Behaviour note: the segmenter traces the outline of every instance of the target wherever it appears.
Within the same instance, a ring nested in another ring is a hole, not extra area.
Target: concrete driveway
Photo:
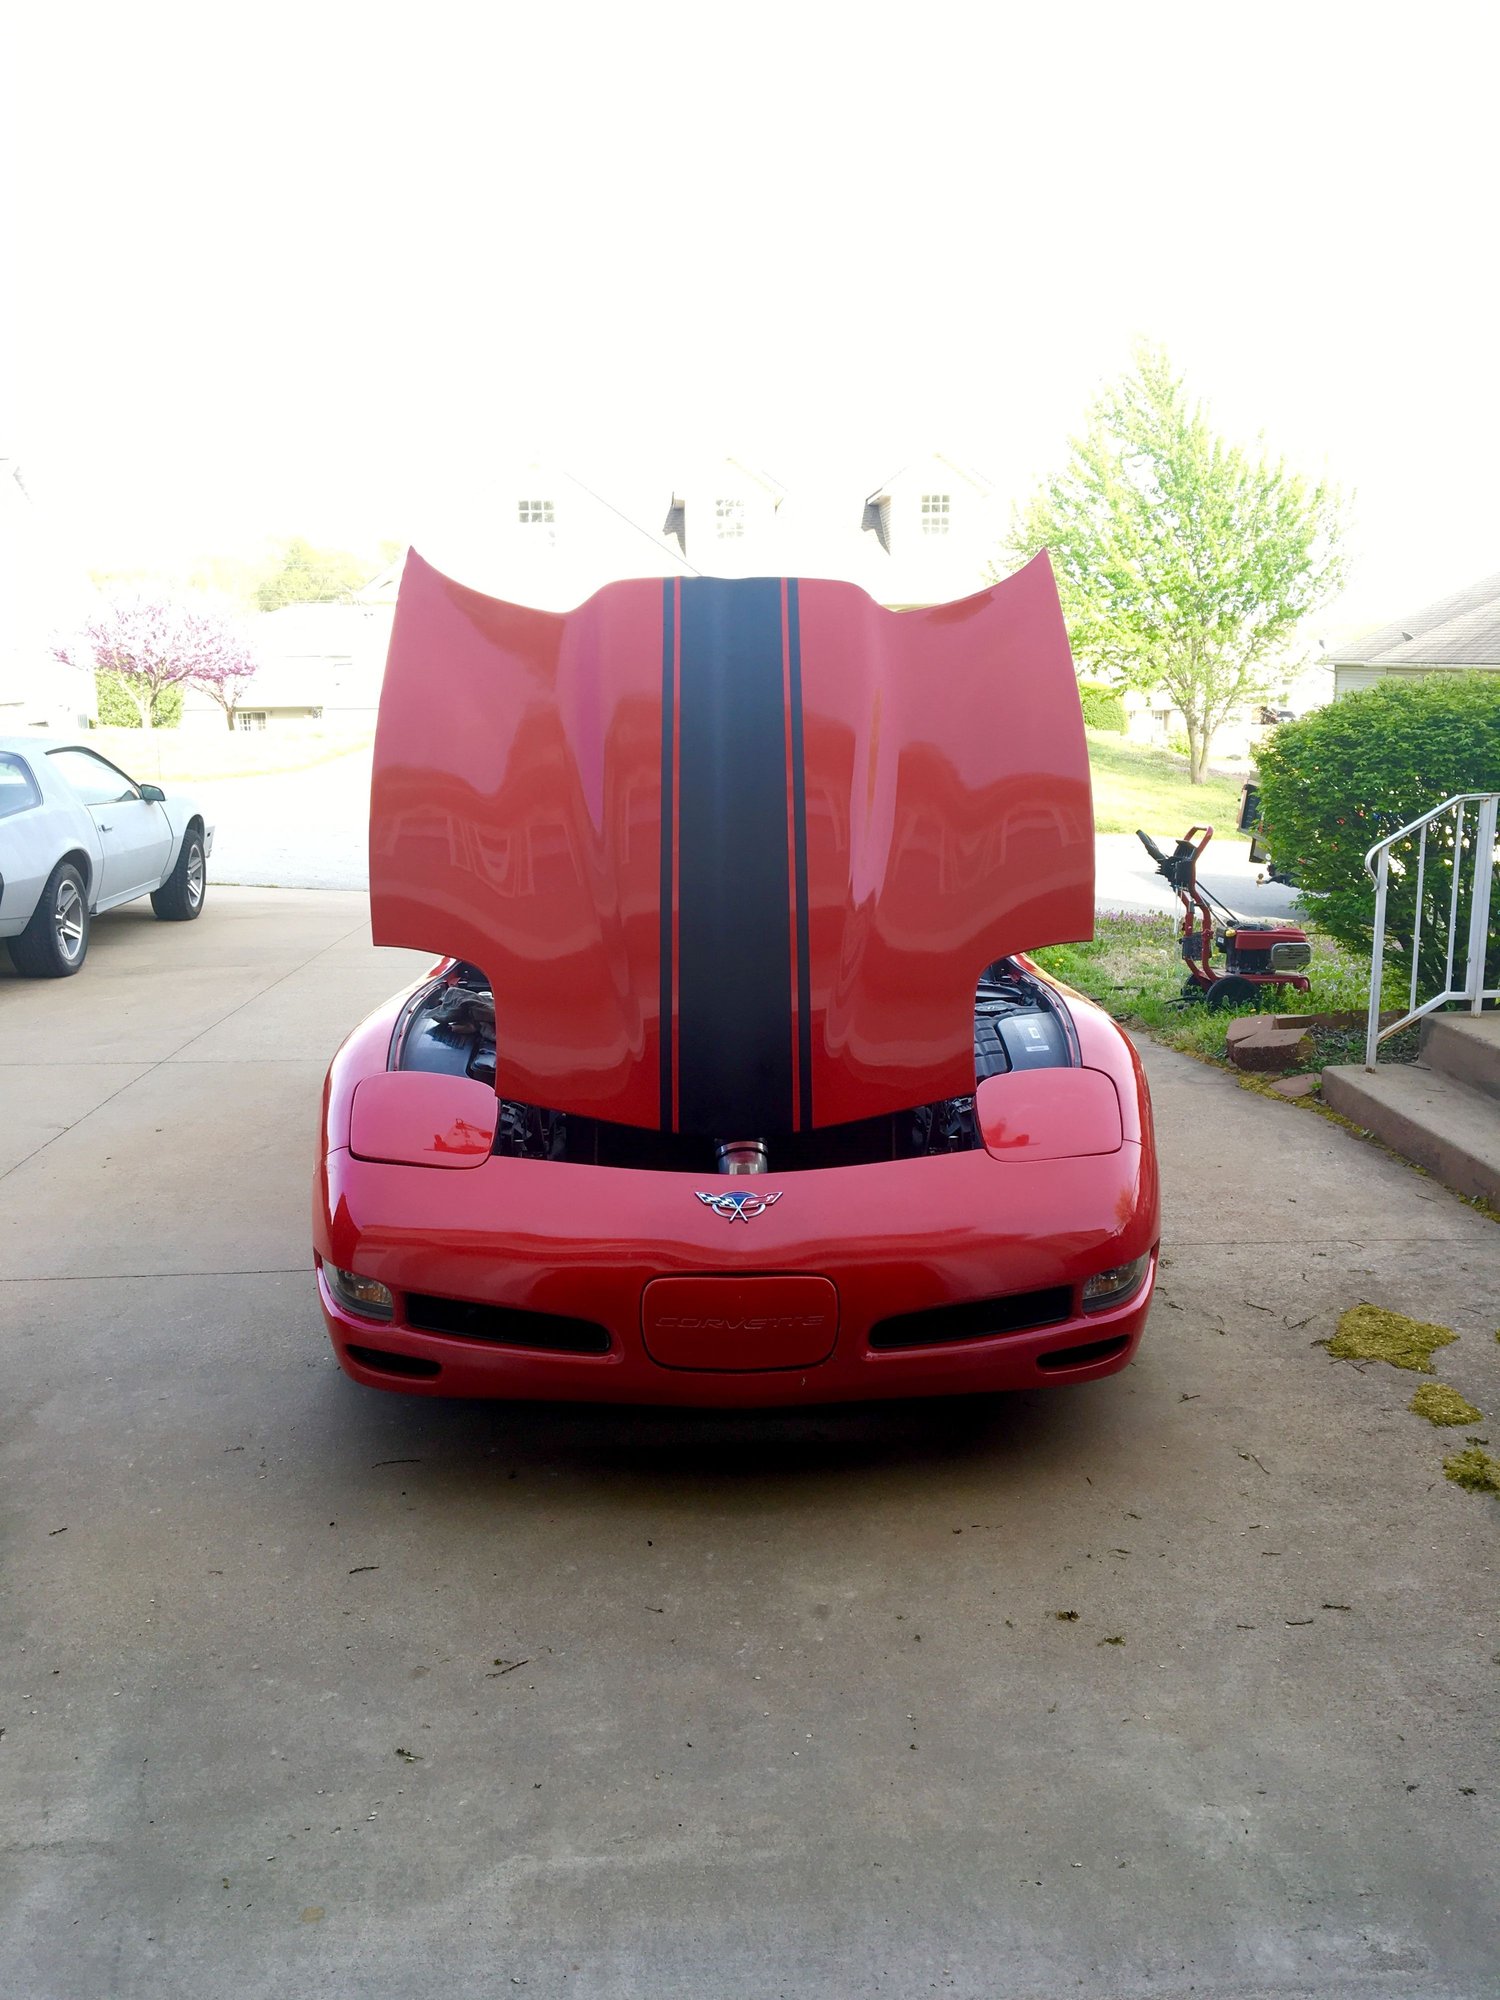
[[[1439,1375],[1500,1415],[1500,1231],[1466,1205],[1315,1115],[1243,1091],[1217,1071],[1149,1049],[1168,1196],[1163,1284],[1139,1362],[1119,1379],[1053,1395],[761,1417],[414,1403],[353,1387],[333,1367],[312,1296],[305,1208],[319,1084],[335,1042],[414,962],[370,949],[360,896],[214,890],[200,923],[166,927],[133,910],[100,921],[84,975],[59,985],[0,978],[0,1292],[6,1377],[0,1421],[7,1587],[0,1715],[0,1990],[30,2000],[287,2000],[287,1996],[700,2000],[946,1994],[990,2000],[1209,1995],[1479,2000],[1498,1991],[1495,1505],[1445,1482],[1440,1459],[1457,1443],[1406,1412],[1412,1376],[1333,1363],[1315,1342],[1362,1298],[1456,1326]]]

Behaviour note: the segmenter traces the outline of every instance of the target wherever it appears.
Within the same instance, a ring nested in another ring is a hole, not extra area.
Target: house
[[[248,634],[260,666],[236,710],[235,727],[248,732],[297,725],[350,735],[373,730],[392,618],[393,591],[390,603],[377,600],[330,603],[293,603],[249,619]],[[189,687],[184,693],[182,728],[225,728],[225,710],[209,696]]]
[[[1237,705],[1216,729],[1211,748],[1212,759],[1224,764],[1255,763],[1257,748],[1279,721],[1304,715],[1327,704],[1332,694],[1332,674],[1325,660],[1308,663],[1296,658],[1268,670],[1266,692],[1256,699]],[[1181,750],[1186,741],[1186,719],[1169,694],[1160,687],[1148,691],[1121,689],[1126,718],[1126,735],[1130,740],[1151,748]]]
[[[1366,687],[1386,677],[1407,678],[1438,672],[1473,669],[1500,671],[1500,575],[1498,571],[1404,618],[1325,645],[1325,658],[1333,667],[1335,697]]]
[[[1004,532],[992,483],[976,469],[944,454],[935,453],[906,465],[864,497],[860,529],[882,552],[886,560],[874,566],[872,596],[893,609],[950,601],[971,594],[986,584],[988,566],[995,556]]]
[[[549,609],[570,609],[609,581],[644,575],[806,575],[854,581],[884,605],[906,607],[963,597],[983,588],[1002,530],[991,483],[957,459],[936,453],[908,464],[873,488],[850,479],[787,486],[766,470],[734,456],[704,458],[661,486],[646,469],[611,481],[607,490],[558,463],[532,462],[495,476],[488,505],[462,523],[441,522],[414,538],[425,556],[448,573],[492,595]]]
[[[809,575],[855,582],[882,604],[903,608],[962,597],[983,588],[1001,533],[990,482],[957,460],[936,454],[910,462],[874,488],[849,480],[790,488],[746,459],[708,456],[667,482],[645,467],[599,485],[559,463],[536,459],[493,470],[484,505],[416,526],[415,544],[440,570],[488,595],[549,610],[570,610],[610,581],[643,576]],[[391,564],[342,604],[287,606],[253,620],[253,641],[264,664],[238,712],[237,726],[248,731],[294,724],[347,732],[372,728],[403,558]],[[223,723],[222,709],[190,693],[183,724]]]
[[[558,611],[574,608],[608,582],[638,576],[694,574],[696,565],[684,555],[681,537],[658,527],[664,512],[660,487],[646,475],[625,483],[613,482],[608,493],[557,462],[531,461],[494,468],[483,504],[414,524],[413,543],[427,559],[456,580],[500,599]]]
[[[787,491],[776,480],[732,457],[701,465],[675,482],[661,533],[676,544],[679,554],[701,572],[724,576],[780,574],[786,524],[781,512]]]

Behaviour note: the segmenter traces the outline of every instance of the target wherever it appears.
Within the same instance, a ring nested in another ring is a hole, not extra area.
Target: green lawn
[[[1093,942],[1049,947],[1033,954],[1040,967],[1097,1001],[1124,1024],[1148,1031],[1154,1039],[1209,1060],[1224,1061],[1228,1022],[1253,1008],[1211,1012],[1201,1003],[1181,1005],[1185,973],[1178,951],[1176,917],[1162,915],[1100,914]],[[1308,1012],[1363,1010],[1367,1003],[1368,959],[1353,956],[1330,939],[1312,931],[1311,993],[1305,996],[1289,990],[1280,1001],[1268,1001],[1267,1011]],[[1363,1028],[1318,1032],[1311,1057],[1297,1068],[1318,1071],[1328,1064],[1363,1060]],[[1411,1030],[1409,1051],[1400,1036],[1384,1045],[1385,1058],[1410,1059],[1415,1052],[1415,1030]],[[1392,986],[1387,987],[1386,1004],[1405,1005]]]
[[[1204,784],[1195,787],[1189,780],[1187,758],[1135,744],[1115,733],[1089,729],[1087,734],[1093,784],[1096,831],[1103,833],[1133,833],[1141,827],[1160,841],[1176,838],[1193,823],[1214,825],[1216,838],[1242,838],[1235,833],[1241,778],[1212,774]]]

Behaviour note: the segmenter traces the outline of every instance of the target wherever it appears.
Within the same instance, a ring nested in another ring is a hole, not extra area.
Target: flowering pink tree
[[[86,622],[76,637],[56,643],[51,650],[59,661],[84,671],[114,673],[136,706],[144,729],[152,728],[154,702],[168,688],[188,684],[209,695],[224,708],[228,727],[234,729],[236,712],[258,666],[250,646],[233,621],[212,608],[143,596],[110,603]]]
[[[234,627],[226,622],[221,627],[215,643],[204,648],[186,677],[189,684],[214,699],[225,712],[227,726],[232,732],[236,725],[236,714],[257,673],[258,663],[247,641]]]

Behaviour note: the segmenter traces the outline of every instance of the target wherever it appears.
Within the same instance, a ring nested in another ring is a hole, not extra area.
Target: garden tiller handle
[[[1160,870],[1166,866],[1167,858],[1151,836],[1141,829],[1137,829],[1137,836]]]

